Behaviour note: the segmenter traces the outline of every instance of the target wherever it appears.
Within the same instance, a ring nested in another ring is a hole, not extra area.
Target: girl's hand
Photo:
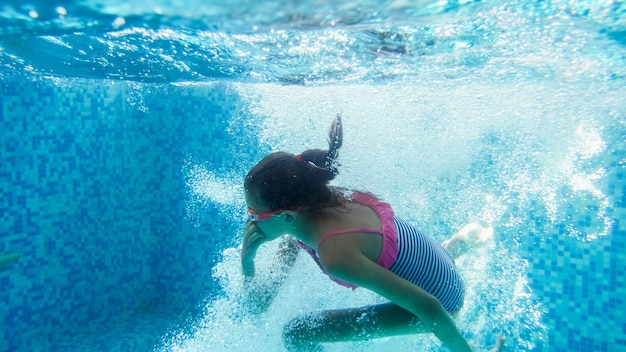
[[[255,271],[254,264],[254,260],[258,248],[266,240],[265,234],[260,230],[255,222],[248,221],[246,225],[241,253],[242,266],[244,275],[247,276],[253,276]]]

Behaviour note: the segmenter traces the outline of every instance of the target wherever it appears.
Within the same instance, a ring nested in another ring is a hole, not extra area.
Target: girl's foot
[[[442,243],[443,247],[447,249],[450,254],[455,258],[459,257],[465,253],[470,249],[483,244],[493,238],[493,228],[491,227],[484,228],[477,223],[469,223],[456,233]]]

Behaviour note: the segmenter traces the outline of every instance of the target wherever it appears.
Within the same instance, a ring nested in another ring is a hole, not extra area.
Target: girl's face
[[[258,228],[262,231],[265,236],[265,241],[271,241],[288,233],[291,228],[286,220],[286,214],[281,211],[272,211],[251,196],[246,192],[245,198],[248,207],[253,213],[257,215],[257,218],[255,222]]]

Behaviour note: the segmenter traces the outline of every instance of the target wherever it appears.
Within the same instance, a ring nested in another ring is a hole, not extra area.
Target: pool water
[[[281,351],[281,327],[293,317],[311,311],[376,303],[382,299],[364,290],[349,291],[330,282],[309,259],[302,255],[269,311],[255,316],[243,305],[238,252],[245,208],[241,183],[246,172],[264,155],[276,149],[294,153],[325,146],[326,131],[335,114],[342,112],[345,132],[338,186],[369,189],[393,205],[397,214],[441,240],[472,221],[494,233],[488,242],[457,261],[467,287],[466,304],[457,318],[458,326],[478,350],[488,350],[498,334],[506,337],[506,351],[626,351],[625,285],[626,239],[626,59],[626,5],[618,1],[226,1],[210,4],[200,1],[83,1],[0,3],[0,159],[0,351]],[[324,346],[327,351],[445,350],[432,335],[414,335]],[[268,279],[274,243],[261,248],[257,262],[260,282]]]

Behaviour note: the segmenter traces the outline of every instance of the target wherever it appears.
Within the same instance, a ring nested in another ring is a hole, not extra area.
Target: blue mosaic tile
[[[0,252],[19,252],[23,255],[9,270],[0,272],[0,299],[9,309],[0,311],[0,350],[23,351],[51,348],[63,334],[70,336],[87,321],[110,318],[134,309],[143,302],[160,302],[179,314],[196,307],[212,288],[211,272],[212,250],[230,237],[214,233],[235,233],[225,221],[211,224],[211,230],[185,225],[185,187],[180,175],[185,154],[193,154],[220,167],[233,168],[225,163],[239,152],[224,131],[228,119],[238,107],[237,96],[225,96],[225,87],[207,87],[204,91],[163,86],[163,94],[179,94],[184,99],[145,98],[142,103],[148,110],[143,111],[129,107],[128,97],[133,94],[129,85],[109,82],[78,82],[74,85],[62,87],[28,82],[2,82],[0,144],[3,151],[0,166],[0,193]],[[190,271],[206,275],[189,275]],[[214,235],[207,242],[207,233]]]

